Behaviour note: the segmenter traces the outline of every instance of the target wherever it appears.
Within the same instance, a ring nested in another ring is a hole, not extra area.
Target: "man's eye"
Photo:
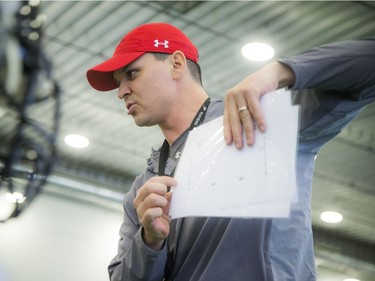
[[[132,80],[137,72],[136,70],[130,70],[126,72],[126,75],[129,80]]]

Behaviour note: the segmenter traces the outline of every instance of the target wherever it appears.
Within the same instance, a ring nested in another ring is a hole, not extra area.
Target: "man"
[[[124,220],[121,227],[118,253],[109,266],[110,280],[192,280],[197,281],[226,280],[236,281],[251,280],[262,281],[283,280],[308,281],[315,280],[315,272],[310,214],[310,192],[314,159],[318,148],[339,132],[346,123],[350,121],[363,106],[374,100],[375,76],[372,70],[375,55],[374,40],[348,42],[314,50],[291,59],[272,63],[247,78],[228,92],[225,105],[225,136],[227,143],[235,143],[238,148],[242,147],[241,133],[243,125],[249,146],[253,143],[253,117],[261,131],[267,128],[258,103],[260,96],[281,86],[292,86],[297,89],[318,87],[332,90],[329,95],[323,91],[299,91],[293,96],[301,104],[302,114],[299,151],[297,165],[298,202],[292,205],[290,219],[183,218],[171,221],[168,212],[171,197],[168,187],[177,185],[172,175],[189,130],[223,114],[225,104],[219,100],[210,100],[202,87],[198,62],[198,51],[182,31],[166,23],[154,23],[140,26],[131,31],[122,39],[111,58],[87,72],[88,81],[95,89],[103,91],[118,88],[118,96],[125,101],[128,112],[139,126],[159,126],[166,140],[160,150],[153,152],[144,173],[138,176],[124,199]],[[360,78],[348,73],[347,81],[339,81],[340,75],[359,67],[362,69]],[[334,114],[337,109],[347,111],[343,118]],[[319,58],[331,56],[331,64]],[[320,101],[325,103],[324,108],[318,107]],[[311,100],[316,107],[310,110]],[[321,78],[315,74],[325,72]],[[337,64],[343,57],[347,58]],[[331,125],[337,119],[341,120]]]

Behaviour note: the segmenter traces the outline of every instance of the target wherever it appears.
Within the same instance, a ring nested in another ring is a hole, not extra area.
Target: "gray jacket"
[[[297,187],[298,201],[292,205],[290,219],[242,219],[220,218],[187,218],[174,220],[172,224],[173,231],[164,247],[161,251],[153,251],[146,246],[141,237],[142,228],[139,223],[133,204],[137,189],[150,178],[158,174],[158,163],[160,151],[153,151],[143,174],[138,176],[124,199],[124,220],[120,230],[118,253],[109,266],[109,272],[112,281],[163,280],[168,255],[171,262],[171,279],[177,281],[253,281],[311,281],[315,280],[315,270],[310,211],[311,186],[315,156],[319,149],[342,130],[345,125],[353,119],[364,106],[375,100],[375,39],[369,39],[336,43],[313,49],[291,58],[279,61],[290,66],[296,74],[296,83],[292,86],[294,102],[301,105],[301,125],[297,165]],[[182,150],[187,134],[183,134],[171,147],[166,169],[167,174],[173,170],[176,164],[176,153]],[[210,105],[204,121],[211,120],[223,114],[223,101],[213,100]]]

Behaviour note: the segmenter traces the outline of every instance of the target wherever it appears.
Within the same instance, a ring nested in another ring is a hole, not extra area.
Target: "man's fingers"
[[[163,207],[167,205],[168,203],[168,201],[166,197],[158,194],[153,193],[151,194],[144,199],[146,200],[143,201],[146,208],[161,207]]]
[[[264,116],[260,106],[260,98],[257,94],[252,94],[248,91],[235,89],[228,92],[226,96],[226,100],[224,116],[224,136],[227,144],[234,143],[237,149],[241,149],[243,146],[243,132],[245,132],[246,143],[250,146],[254,144],[255,140],[255,129],[259,128],[260,132],[264,132],[266,128],[266,124]]]
[[[174,178],[167,176],[157,176],[159,177],[154,177],[147,181],[141,189],[139,189],[137,196],[139,199],[143,201],[148,195],[152,193],[156,193],[161,195],[165,195],[168,191],[168,187],[175,186],[176,186],[177,182]]]
[[[241,118],[241,113],[245,111],[247,106],[247,103],[243,95],[239,95],[237,91],[233,90],[228,92],[226,96],[225,108],[224,117],[224,136],[227,144],[235,143],[236,148],[241,149],[243,146],[243,139],[242,135],[243,129],[243,122]]]
[[[245,110],[240,112],[240,118],[242,123],[243,129],[245,133],[246,141],[247,145],[253,145],[254,143],[254,128],[250,110],[248,109]],[[242,135],[241,137],[241,142],[242,140]]]
[[[255,126],[262,132],[264,132],[266,129],[266,124],[265,120],[264,115],[261,109],[259,97],[253,96],[248,100],[248,105],[251,113],[252,119],[251,117],[252,122],[256,125],[252,127],[254,128]]]
[[[227,144],[232,144],[233,140],[233,135],[241,131],[241,126],[240,121],[238,117],[235,113],[237,108],[237,105],[232,94],[229,91],[226,97],[224,115],[224,134],[225,140]]]
[[[137,195],[133,202],[139,216],[142,218],[149,209],[156,208],[163,208],[171,201],[167,198],[168,190],[168,186],[174,186],[177,184],[176,180],[172,178],[167,176],[161,177],[155,177],[146,182],[138,191]]]
[[[144,213],[144,215],[143,222],[144,220],[144,225],[146,225],[153,222],[155,218],[159,218],[163,216],[163,212],[162,208],[149,208],[151,209],[147,209]]]

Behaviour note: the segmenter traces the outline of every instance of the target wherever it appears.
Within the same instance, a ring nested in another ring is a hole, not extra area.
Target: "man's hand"
[[[290,67],[278,62],[272,62],[256,72],[248,76],[238,84],[228,91],[225,98],[224,125],[224,135],[226,143],[230,144],[234,142],[236,148],[241,149],[243,146],[242,132],[245,131],[246,143],[250,146],[254,144],[254,132],[255,126],[263,133],[266,129],[266,120],[261,110],[259,101],[261,96],[278,88],[288,86],[294,83],[295,77],[294,73]]]
[[[140,222],[143,226],[144,231],[142,235],[145,243],[151,248],[155,250],[161,250],[162,247],[166,238],[169,234],[170,226],[169,226],[171,219],[169,215],[169,211],[171,198],[171,193],[167,191],[169,186],[176,186],[176,180],[171,177],[165,176],[160,177],[154,177],[149,180],[140,188],[134,201],[134,205],[136,209],[138,216]]]

